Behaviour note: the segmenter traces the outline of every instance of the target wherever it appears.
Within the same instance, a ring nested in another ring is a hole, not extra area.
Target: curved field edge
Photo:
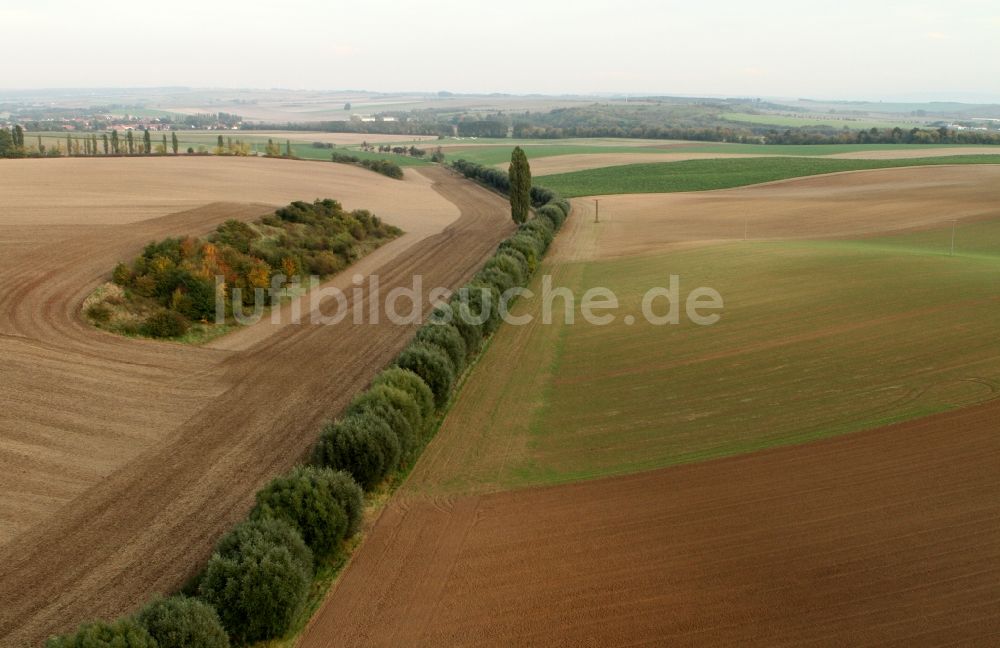
[[[544,176],[544,186],[566,197],[592,196],[614,194],[687,192],[717,190],[778,181],[800,177],[846,172],[904,167],[979,164],[1000,164],[1000,155],[966,155],[890,160],[833,159],[797,157],[731,158],[627,165],[608,167]]]

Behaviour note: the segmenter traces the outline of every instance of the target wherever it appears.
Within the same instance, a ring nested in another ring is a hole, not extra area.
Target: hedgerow
[[[413,461],[437,415],[447,404],[458,378],[500,322],[498,303],[504,290],[526,285],[570,207],[551,192],[532,190],[532,199],[546,200],[536,216],[498,246],[496,253],[470,282],[456,291],[448,303],[440,305],[392,365],[378,374],[369,388],[353,400],[340,420],[325,425],[313,452],[310,466],[299,466],[271,482],[259,492],[249,518],[222,537],[206,566],[184,591],[196,593],[196,598],[178,596],[152,602],[134,618],[84,625],[74,634],[50,639],[47,648],[180,648],[190,646],[217,648],[284,636],[306,601],[316,566],[338,554],[345,540],[357,533],[363,517],[363,491],[372,491]],[[219,242],[240,255],[254,249],[255,229],[233,220],[218,229]],[[115,271],[115,280],[155,291],[163,277],[151,277],[143,269],[120,265]],[[289,223],[308,218],[308,210],[295,203],[274,216]],[[174,243],[147,248],[155,258]],[[199,308],[199,300],[192,296],[185,308]],[[501,185],[500,176],[483,172]],[[479,170],[467,167],[478,179]]]

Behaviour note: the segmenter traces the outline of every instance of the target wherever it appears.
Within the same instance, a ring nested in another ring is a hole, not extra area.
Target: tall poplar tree
[[[513,149],[509,171],[511,215],[514,222],[519,224],[524,223],[527,219],[530,207],[531,173],[527,158],[523,150],[518,146]]]

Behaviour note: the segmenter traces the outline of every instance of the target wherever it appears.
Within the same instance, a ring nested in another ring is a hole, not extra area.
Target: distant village
[[[239,130],[244,120],[238,115],[226,113],[204,114],[177,116],[142,116],[121,112],[89,111],[85,113],[59,110],[67,114],[53,114],[49,111],[39,110],[25,110],[17,112],[7,113],[0,112],[0,127],[11,127],[18,123],[30,132],[58,132],[159,131],[190,130]]]

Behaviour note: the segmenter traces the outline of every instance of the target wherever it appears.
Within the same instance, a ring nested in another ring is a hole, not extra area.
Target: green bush
[[[501,320],[499,310],[500,292],[496,286],[475,281],[462,287],[453,296],[453,304],[456,305],[455,314],[457,319],[479,328],[483,337],[486,337],[496,330]]]
[[[564,212],[555,204],[547,204],[536,211],[538,218],[543,218],[549,221],[555,231],[560,229],[565,220],[566,216]]]
[[[446,353],[451,363],[454,376],[460,375],[466,366],[467,352],[465,341],[458,328],[451,324],[439,323],[432,321],[420,328],[416,335],[416,340],[438,348]]]
[[[538,243],[534,238],[518,234],[502,241],[498,249],[503,250],[510,249],[515,250],[523,256],[526,260],[528,268],[528,275],[532,275],[536,271],[541,254],[538,247]]]
[[[110,320],[112,313],[111,308],[106,304],[102,302],[97,302],[88,307],[85,314],[94,322],[99,323],[106,323]]]
[[[283,535],[291,540],[291,544],[275,539],[272,526],[271,532],[262,532],[250,527],[234,531],[209,561],[199,585],[199,597],[214,607],[218,612],[220,620],[234,642],[239,644],[279,637],[287,632],[293,620],[303,606],[312,581],[311,555],[298,533],[289,527]],[[271,524],[288,525],[272,519]],[[303,564],[303,557],[309,557],[308,565]]]
[[[229,648],[228,637],[214,608],[206,603],[197,599],[184,596],[175,596],[168,598],[155,600],[144,607],[135,618],[148,632],[155,641],[158,648]]]
[[[399,464],[401,453],[399,440],[386,421],[374,416],[354,415],[325,427],[314,451],[313,461],[317,465],[348,472],[363,489],[371,491],[388,476]]]
[[[255,507],[251,513],[251,519],[276,519],[285,521],[298,531],[317,562],[333,554],[348,535],[356,531],[362,511],[360,488],[351,482],[350,477],[327,468],[305,467],[300,466],[293,469],[289,474],[275,479],[257,494]]]
[[[377,375],[372,384],[374,386],[384,385],[402,390],[410,395],[418,405],[425,426],[431,419],[435,410],[433,393],[427,384],[415,373],[397,366],[393,366],[384,370]]]
[[[159,338],[173,338],[183,336],[188,330],[189,326],[187,320],[179,313],[165,309],[160,309],[148,317],[141,328],[142,333],[150,337]]]
[[[462,337],[466,347],[467,361],[472,359],[478,353],[482,346],[483,336],[481,327],[467,321],[461,315],[461,304],[457,301],[453,301],[447,305],[437,308],[431,316],[431,320],[450,324],[455,327]]]
[[[510,276],[516,286],[525,286],[528,279],[526,263],[522,264],[523,255],[515,257],[516,251],[507,249],[497,253],[486,263],[483,269],[487,270],[492,268],[496,268]]]
[[[83,624],[74,634],[50,638],[46,643],[46,648],[157,648],[157,644],[153,638],[142,625],[132,619],[125,618],[111,623],[99,622]]]
[[[420,342],[415,342],[406,348],[396,360],[396,364],[402,368],[411,370],[427,383],[434,395],[436,406],[441,407],[447,402],[455,377],[452,364],[445,352],[435,346]]]
[[[494,266],[480,270],[474,277],[472,281],[492,286],[501,295],[516,286],[514,277]],[[498,308],[499,304],[498,302],[494,304],[494,309]]]
[[[399,440],[401,458],[404,463],[409,461],[418,445],[421,437],[423,418],[419,407],[409,394],[398,389],[385,385],[379,385],[367,390],[353,400],[345,412],[346,416],[371,416],[381,419],[388,424]]]
[[[523,224],[519,229],[519,232],[526,232],[531,234],[540,240],[543,245],[543,253],[547,250],[554,237],[554,229],[551,223],[547,219],[537,218]]]

